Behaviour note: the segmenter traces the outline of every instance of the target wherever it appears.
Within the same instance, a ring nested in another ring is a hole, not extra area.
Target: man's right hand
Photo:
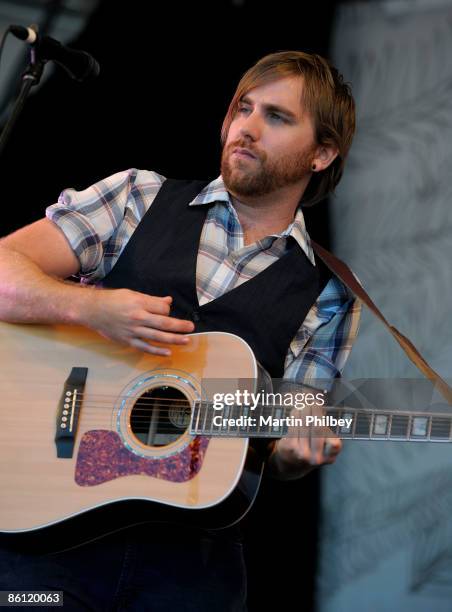
[[[168,296],[161,298],[126,289],[97,289],[89,292],[91,298],[88,303],[85,299],[85,311],[78,314],[77,319],[83,324],[95,330],[104,336],[113,340],[155,355],[168,355],[172,352],[167,348],[153,345],[148,341],[175,345],[184,345],[189,342],[189,338],[183,335],[194,331],[194,325],[192,321],[177,319],[169,316],[172,298]]]
[[[0,320],[16,323],[40,323],[45,324],[64,323],[84,325],[113,340],[153,354],[166,355],[170,353],[168,348],[149,344],[155,342],[166,344],[183,345],[189,340],[183,335],[194,331],[194,324],[190,321],[181,320],[169,316],[172,298],[151,296],[126,289],[101,289],[63,281],[79,272],[79,262],[61,230],[48,219],[42,219],[0,240]]]

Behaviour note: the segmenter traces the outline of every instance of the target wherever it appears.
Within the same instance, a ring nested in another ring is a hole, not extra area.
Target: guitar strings
[[[363,415],[380,414],[387,415],[391,414],[403,416],[411,416],[415,417],[422,416],[429,417],[450,418],[451,415],[445,412],[415,411],[392,409],[387,408],[383,409],[349,407],[330,405],[325,405],[320,408],[335,412],[340,411],[358,413]],[[202,404],[202,407],[208,406],[212,408],[215,402],[211,400],[194,400],[182,398],[150,397],[139,396],[134,405],[147,405],[157,401],[162,404],[182,404],[187,405],[194,401]],[[93,394],[89,392],[85,393],[77,393],[76,402],[80,402],[86,398],[100,398],[105,397],[105,400],[96,400],[96,404],[100,406],[107,404],[112,407],[120,400],[130,401],[134,401],[134,397],[126,395],[112,396],[104,394]],[[263,409],[267,407],[272,408],[278,407],[284,409],[295,408],[295,406],[274,403],[270,404],[259,403],[256,408]],[[237,404],[233,404],[233,407],[247,407],[247,405]],[[72,398],[68,398],[68,403],[72,403]],[[82,403],[82,408],[86,404]],[[94,402],[89,405],[94,406]],[[111,403],[115,400],[115,404]],[[308,405],[307,408],[312,408]]]
[[[77,394],[75,402],[82,411],[84,407],[89,408],[102,408],[109,407],[113,409],[117,407],[117,403],[124,400],[128,406],[133,402],[134,410],[138,406],[143,406],[147,408],[139,408],[138,411],[144,411],[151,410],[158,405],[159,409],[170,410],[175,406],[186,406],[187,408],[194,409],[193,402],[199,403],[200,400],[195,400],[159,397],[145,397],[141,396],[134,402],[135,398],[130,396],[112,396],[88,393],[84,394]],[[330,412],[340,413],[338,412],[350,413],[356,415],[371,416],[372,414],[388,416],[391,414],[395,415],[417,417],[431,417],[449,419],[452,417],[446,413],[404,411],[387,409],[371,409],[326,405],[321,408]],[[280,408],[284,410],[295,409],[295,406],[280,404],[258,404],[259,413],[268,410],[272,411],[276,408]],[[212,408],[215,403],[210,400],[201,400],[201,407],[203,408],[207,407]],[[92,397],[105,397],[106,399],[93,402],[89,402],[88,398]],[[233,404],[232,408],[247,407],[240,404]],[[67,403],[71,404],[73,399],[69,397]]]
[[[194,405],[187,400],[173,400],[165,398],[148,398],[147,401],[139,400],[130,405],[134,398],[127,398],[132,401],[126,404],[128,410],[133,410],[134,413],[148,414],[157,409],[163,413],[182,409],[190,412],[194,410]],[[107,401],[94,403],[86,401],[82,403],[78,397],[75,402],[82,414],[84,409],[95,408],[110,408],[113,410],[118,408],[117,404],[113,405]],[[259,405],[257,414],[265,414],[269,415],[274,413],[275,409],[289,410],[295,407],[276,404],[272,405]],[[347,410],[337,407],[328,407],[327,411],[341,412],[339,411],[354,413],[354,409]],[[213,408],[214,402],[203,402],[201,408]],[[248,408],[248,406],[235,405],[225,407],[235,409]],[[70,410],[72,399],[67,402],[70,406]]]

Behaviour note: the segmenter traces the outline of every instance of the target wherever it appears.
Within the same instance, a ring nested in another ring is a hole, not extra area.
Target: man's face
[[[278,189],[301,182],[310,172],[316,149],[312,119],[302,108],[300,102],[303,84],[302,76],[285,77],[273,82],[251,89],[241,100],[230,127],[225,145],[222,152],[221,171],[227,189],[236,196],[262,196],[273,192]]]

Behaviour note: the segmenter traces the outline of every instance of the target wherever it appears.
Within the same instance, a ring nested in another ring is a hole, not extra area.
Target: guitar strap
[[[435,384],[448,403],[452,406],[452,389],[440,375],[432,369],[410,340],[406,337],[395,327],[389,323],[356,278],[350,268],[341,260],[315,242],[311,240],[311,244],[315,253],[325,264],[330,269],[333,274],[337,276],[352,293],[362,301],[383,324],[397,341],[408,357],[424,375]]]

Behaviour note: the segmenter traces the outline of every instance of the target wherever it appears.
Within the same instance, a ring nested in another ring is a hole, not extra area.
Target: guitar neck
[[[190,434],[214,437],[279,438],[290,435],[290,428],[300,426],[307,428],[311,427],[320,433],[322,427],[328,427],[341,439],[448,442],[452,441],[452,418],[445,414],[437,413],[362,409],[343,407],[327,407],[323,415],[315,416],[309,414],[309,409],[294,411],[293,406],[273,405],[259,405],[252,409],[248,406],[240,405],[226,406],[220,411],[214,409],[212,402],[204,401],[195,403],[190,426]]]

